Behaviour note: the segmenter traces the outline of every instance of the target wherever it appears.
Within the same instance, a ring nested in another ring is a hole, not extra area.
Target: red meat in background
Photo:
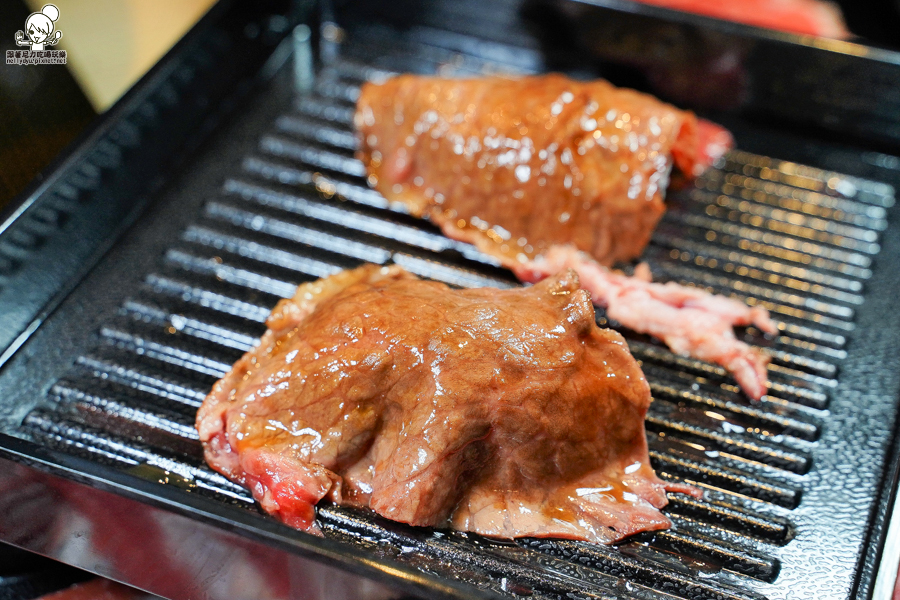
[[[774,30],[832,38],[842,39],[850,36],[839,8],[830,2],[818,0],[636,0],[643,3],[681,11],[689,12]]]
[[[133,600],[159,598],[104,578],[98,578],[89,581],[77,584],[65,589],[41,597],[36,600]]]

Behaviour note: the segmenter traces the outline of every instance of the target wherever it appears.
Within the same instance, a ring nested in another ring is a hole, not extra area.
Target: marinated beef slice
[[[197,414],[197,425],[210,466],[250,488],[263,508],[294,527],[316,532],[314,506],[320,499],[366,507],[389,519],[420,526],[448,526],[496,537],[553,536],[608,543],[639,531],[668,527],[669,520],[657,510],[666,503],[665,487],[650,468],[643,422],[650,400],[648,384],[620,334],[597,327],[593,308],[574,271],[566,271],[528,288],[455,290],[439,283],[421,280],[397,267],[366,266],[297,287],[295,298],[278,303],[258,347],[246,354],[214,387]]]
[[[532,259],[556,244],[572,244],[605,266],[639,257],[664,210],[663,200],[673,165],[691,177],[711,159],[704,154],[709,146],[720,156],[730,145],[730,134],[709,123],[698,133],[697,117],[642,93],[618,88],[604,81],[578,82],[556,74],[515,79],[495,77],[461,80],[405,75],[363,86],[355,117],[360,143],[359,157],[368,167],[369,183],[387,198],[405,204],[413,214],[430,218],[450,237],[468,241],[507,264]]]

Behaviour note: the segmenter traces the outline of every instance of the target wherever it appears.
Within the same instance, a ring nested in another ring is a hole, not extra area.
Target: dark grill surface
[[[509,595],[542,598],[789,598],[795,581],[829,572],[828,563],[811,573],[802,556],[818,543],[804,532],[813,516],[802,512],[830,402],[855,329],[855,312],[862,303],[894,194],[890,186],[736,150],[689,189],[670,195],[668,210],[644,256],[658,280],[674,280],[766,307],[779,323],[779,336],[767,340],[751,327],[740,335],[771,355],[771,394],[756,404],[744,397],[721,367],[674,355],[654,340],[622,330],[650,382],[655,400],[646,419],[652,463],[663,479],[692,483],[707,491],[703,500],[672,493],[666,512],[676,525],[671,531],[639,535],[614,548],[569,541],[535,540],[501,543],[461,534],[405,528],[354,510],[325,506],[318,513],[325,534],[438,575]],[[362,81],[405,70],[463,73],[532,71],[542,68],[532,52],[497,43],[478,55],[466,53],[468,37],[417,28],[402,38],[377,29],[357,33],[341,52],[343,57],[320,72],[315,91],[270,120],[234,171],[219,178],[220,185],[143,280],[99,328],[97,341],[50,389],[46,403],[26,416],[22,432],[45,445],[124,467],[153,466],[190,482],[193,492],[252,509],[251,495],[205,466],[192,420],[209,387],[259,338],[271,306],[301,283],[367,262],[399,264],[413,273],[461,287],[518,285],[510,274],[472,247],[443,237],[434,226],[410,217],[366,186],[363,165],[353,157],[352,109]],[[847,597],[847,582],[842,582],[817,597]]]

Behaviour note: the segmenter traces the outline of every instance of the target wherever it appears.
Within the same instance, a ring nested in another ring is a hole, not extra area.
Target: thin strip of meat
[[[603,81],[576,82],[559,75],[505,79],[452,80],[405,75],[362,87],[355,120],[360,138],[359,156],[367,166],[370,183],[388,199],[404,203],[413,214],[434,220],[448,237],[468,242],[497,258],[526,282],[556,273],[550,265],[564,264],[577,270],[595,302],[612,310],[611,316],[633,330],[661,337],[674,351],[717,363],[732,372],[748,395],[758,399],[767,392],[766,358],[736,339],[731,327],[753,322],[769,333],[775,329],[764,308],[739,307],[734,301],[697,296],[699,292],[673,285],[646,287],[641,281],[610,287],[611,278],[603,267],[640,256],[664,210],[663,198],[673,166],[687,179],[698,175],[733,145],[729,132],[644,94],[617,88]],[[663,304],[672,322],[663,327],[653,319]],[[640,298],[653,298],[657,305],[642,304],[626,309]],[[610,289],[625,290],[629,293],[612,294]]]
[[[663,484],[651,469],[643,422],[650,400],[649,386],[619,333],[596,326],[593,308],[574,271],[564,271],[529,288],[453,290],[440,283],[420,280],[400,268],[368,265],[299,287],[294,298],[278,303],[259,346],[245,355],[214,387],[197,414],[197,426],[208,463],[224,475],[249,487],[264,509],[297,528],[316,533],[314,506],[322,499],[369,508],[390,519],[419,526],[447,526],[497,537],[553,536],[609,543],[637,532],[669,527],[669,521],[658,509],[666,504],[665,489],[699,493],[688,486]]]
[[[628,328],[660,338],[675,352],[721,365],[731,372],[743,390],[753,399],[759,399],[768,391],[767,368],[769,358],[734,336],[733,327],[754,324],[766,333],[777,333],[777,328],[765,309],[746,305],[731,299],[671,283],[661,284],[651,282],[649,269],[643,263],[632,278],[609,270],[573,247],[554,246],[539,259],[517,266],[514,273],[523,281],[539,281],[562,270],[573,269],[578,273],[584,288],[590,292],[594,303],[607,309],[608,316]]]

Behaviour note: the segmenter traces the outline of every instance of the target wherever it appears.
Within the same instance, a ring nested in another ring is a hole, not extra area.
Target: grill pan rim
[[[0,464],[9,461],[53,479],[78,484],[84,494],[93,494],[93,490],[115,494],[128,500],[209,525],[257,543],[326,565],[339,565],[341,570],[353,575],[387,585],[402,593],[427,593],[428,597],[459,600],[473,598],[481,600],[503,600],[502,596],[478,588],[439,578],[403,564],[381,559],[375,560],[360,550],[335,541],[297,532],[265,516],[239,508],[225,506],[214,500],[195,495],[186,495],[166,485],[156,485],[144,478],[129,475],[119,470],[78,457],[44,448],[36,444],[0,433]],[[42,537],[28,530],[25,535],[2,541],[60,560],[102,576],[111,576],[111,573],[100,571],[95,560],[74,561],[62,541],[77,540],[78,532],[68,532],[69,539],[57,540],[51,545],[41,545]],[[0,525],[11,525],[1,515]],[[192,597],[186,592],[184,596],[173,600]]]

